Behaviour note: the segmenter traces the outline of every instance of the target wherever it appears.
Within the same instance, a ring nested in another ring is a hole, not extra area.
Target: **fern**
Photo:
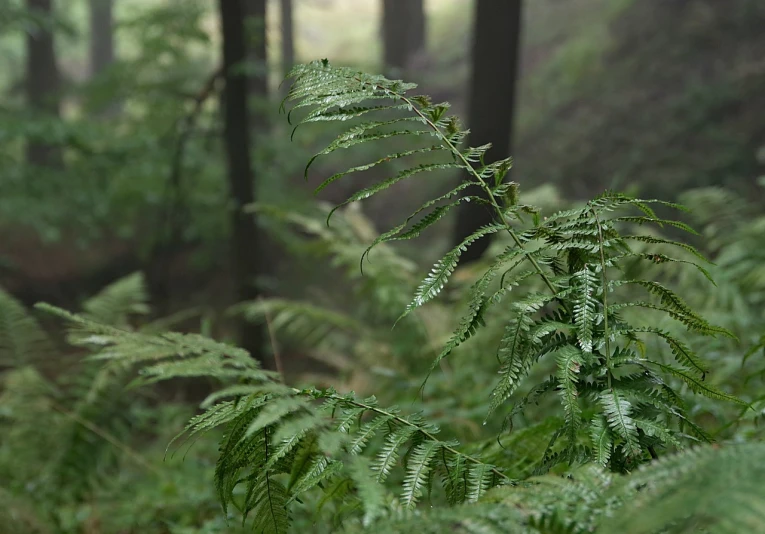
[[[149,313],[148,299],[148,292],[143,274],[139,272],[127,276],[110,284],[96,295],[88,299],[83,305],[83,315],[97,320],[106,324],[123,327],[127,327],[130,316],[135,314],[144,315]]]
[[[503,182],[512,160],[484,163],[487,146],[465,147],[467,133],[445,105],[412,93],[416,85],[331,66],[324,61],[293,68],[289,118],[298,127],[313,122],[340,123],[346,129],[307,163],[305,175],[320,157],[394,137],[411,144],[408,148],[334,174],[317,185],[317,193],[351,175],[397,161],[403,168],[389,177],[357,191],[327,213],[326,227],[312,218],[273,208],[252,206],[321,240],[339,265],[356,268],[359,260],[371,279],[389,289],[387,299],[370,299],[386,314],[395,300],[401,318],[416,316],[450,284],[462,254],[477,241],[497,233],[506,246],[469,289],[467,308],[430,371],[494,320],[505,330],[495,354],[500,374],[488,404],[487,416],[502,415],[506,429],[549,393],[560,402],[560,415],[510,435],[507,441],[523,450],[523,439],[541,447],[518,455],[478,446],[471,455],[422,416],[380,406],[375,396],[364,399],[332,389],[294,388],[264,369],[245,351],[198,335],[133,331],[127,324],[112,325],[43,305],[67,321],[99,360],[111,365],[140,367],[138,385],[182,377],[211,377],[224,384],[203,403],[204,412],[191,420],[183,436],[194,439],[218,426],[224,431],[213,481],[225,513],[236,508],[257,532],[287,532],[297,502],[317,498],[317,515],[331,503],[348,527],[384,532],[592,532],[639,506],[640,466],[662,457],[646,469],[656,469],[656,488],[671,486],[661,468],[689,457],[672,455],[690,441],[710,439],[687,415],[679,386],[711,399],[747,404],[708,381],[715,368],[695,353],[683,334],[633,319],[630,310],[641,309],[678,323],[694,336],[735,336],[706,320],[669,287],[649,277],[622,276],[629,263],[691,265],[708,278],[700,253],[685,243],[636,235],[635,228],[650,225],[693,231],[685,223],[658,217],[652,206],[675,210],[677,205],[607,192],[578,207],[543,217],[539,208],[521,203],[518,184]],[[495,218],[441,257],[405,302],[399,298],[414,269],[388,246],[391,241],[415,238],[440,221],[458,202],[486,201]],[[332,336],[339,332],[366,337],[372,315],[353,317],[305,303],[273,300],[245,303],[237,309],[255,319],[273,319],[279,332],[294,335],[311,344],[341,346]],[[422,205],[400,225],[380,234],[346,224],[354,213],[349,205],[391,191],[405,181],[420,180],[438,171],[461,174],[464,182]],[[544,358],[555,370],[519,398],[518,389],[540,369]],[[416,509],[426,496],[442,498],[451,506]],[[740,516],[760,513],[759,503],[743,503]],[[673,516],[651,527],[671,529],[683,518]],[[650,341],[664,342],[668,351],[648,350]],[[659,494],[651,488],[640,496],[648,501]],[[333,214],[342,215],[338,231],[332,229]]]
[[[212,394],[202,405],[209,406],[204,413],[192,419],[186,429],[190,438],[220,426],[225,428],[215,475],[215,484],[224,509],[235,503],[245,517],[252,516],[255,531],[282,532],[288,528],[290,504],[303,494],[342,478],[356,478],[354,484],[359,493],[375,493],[374,489],[357,487],[383,482],[395,471],[402,469],[401,503],[406,507],[414,507],[436,475],[447,471],[457,458],[473,481],[464,499],[475,499],[489,488],[512,481],[497,468],[458,451],[454,442],[440,440],[437,436],[439,429],[415,416],[404,417],[395,409],[382,409],[374,398],[361,400],[350,394],[340,395],[333,390],[297,389],[284,385],[271,373],[265,371],[244,351],[193,335],[168,334],[149,335],[99,324],[89,319],[47,306],[41,307],[67,319],[79,333],[98,337],[101,348],[98,357],[113,362],[144,363],[142,383],[187,376],[214,376],[241,383]],[[360,453],[376,459],[365,471],[375,474],[375,479],[358,480],[358,466],[351,459]],[[242,503],[237,502],[238,486],[243,486],[244,495]],[[374,435],[384,437],[384,443],[372,446]],[[365,415],[372,417],[368,422],[360,422]],[[142,347],[138,359],[134,352]],[[280,480],[288,475],[288,484]],[[348,462],[357,468],[347,469]],[[339,493],[337,498],[350,498]]]
[[[577,469],[565,478],[548,475],[531,479],[523,486],[498,488],[488,493],[479,503],[450,508],[432,510],[417,516],[406,516],[375,525],[375,532],[448,532],[471,533],[477,532],[562,533],[605,533],[645,534],[659,532],[670,534],[705,531],[722,533],[761,532],[765,519],[765,492],[761,483],[764,448],[761,443],[718,449],[706,447],[675,454],[625,476],[614,476],[591,466]]]
[[[49,338],[36,319],[28,313],[24,306],[0,287],[0,367],[11,367],[16,368],[26,365],[40,362],[53,354],[53,346]]]
[[[620,451],[619,463],[654,457],[657,438],[662,445],[677,444],[677,427],[664,426],[662,432],[646,423],[640,433],[632,417],[655,422],[655,409],[679,426],[685,418],[673,392],[660,375],[682,379],[693,392],[717,399],[736,400],[705,382],[708,367],[679,337],[654,327],[629,324],[620,312],[636,306],[671,316],[693,332],[709,336],[733,334],[707,322],[669,288],[653,280],[612,278],[624,262],[636,257],[656,263],[690,263],[708,275],[701,264],[661,253],[633,252],[628,243],[679,248],[701,262],[705,261],[698,251],[685,243],[621,232],[620,228],[647,225],[670,226],[693,233],[686,223],[658,217],[651,204],[673,209],[682,207],[664,201],[635,199],[622,194],[607,192],[582,206],[541,219],[536,208],[520,203],[517,184],[502,182],[511,160],[485,164],[482,158],[488,147],[462,147],[466,134],[456,118],[447,115],[448,105],[432,103],[426,96],[409,96],[415,85],[331,66],[325,61],[295,67],[290,75],[295,80],[287,99],[296,102],[292,110],[311,109],[297,125],[318,120],[343,122],[358,114],[382,117],[351,127],[309,161],[305,175],[316,159],[343,148],[383,138],[408,136],[413,144],[426,133],[435,143],[391,155],[391,159],[406,160],[427,150],[431,157],[442,157],[444,162],[423,164],[413,163],[393,177],[352,195],[346,202],[358,201],[380,193],[402,180],[416,179],[422,170],[450,170],[468,175],[464,183],[438,198],[444,201],[471,187],[481,191],[495,212],[495,223],[480,229],[444,255],[416,290],[402,317],[433,299],[447,285],[463,251],[486,235],[502,232],[508,235],[512,244],[470,290],[469,309],[431,369],[480,328],[491,305],[501,297],[505,274],[499,291],[490,294],[493,277],[505,263],[528,264],[530,274],[538,277],[550,293],[530,295],[511,304],[516,316],[508,325],[498,353],[501,378],[491,397],[490,414],[512,396],[538,360],[550,352],[559,366],[553,389],[559,390],[570,454],[580,445],[579,428],[585,428],[587,435],[599,435],[597,458],[612,460],[614,451]],[[401,235],[413,237],[441,218],[446,207],[428,201],[402,224],[378,236],[371,247]],[[643,346],[645,335],[655,335],[667,343],[680,368],[657,361],[617,357],[632,345]],[[621,375],[638,367],[649,381],[643,388],[630,387],[629,400],[615,387]],[[614,300],[616,290],[629,285],[640,286],[659,301]],[[608,434],[589,427],[591,419],[581,419],[584,408],[598,411],[608,423]],[[336,180],[381,164],[385,157],[334,176],[319,187],[319,191]],[[364,107],[366,100],[387,100],[391,105]],[[387,129],[405,122],[415,125],[413,130]],[[659,409],[656,403],[657,385],[666,399]],[[531,227],[524,220],[523,213],[533,214]],[[421,223],[412,224],[413,217],[422,214]]]

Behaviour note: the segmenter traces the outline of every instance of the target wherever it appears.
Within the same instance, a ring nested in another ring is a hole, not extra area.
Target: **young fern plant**
[[[337,207],[365,199],[427,172],[442,170],[465,176],[460,184],[420,207],[399,225],[379,235],[361,257],[361,263],[379,243],[415,238],[463,202],[482,202],[494,211],[494,221],[473,233],[438,260],[418,288],[402,318],[438,295],[456,268],[462,253],[476,241],[499,232],[508,234],[511,245],[501,252],[469,290],[468,310],[430,370],[479,330],[491,308],[502,306],[514,315],[499,346],[500,378],[490,400],[489,415],[511,400],[517,401],[504,415],[510,421],[527,403],[553,391],[560,396],[565,423],[556,431],[544,455],[546,469],[562,462],[590,459],[619,471],[657,455],[657,449],[681,447],[686,438],[707,440],[706,434],[684,415],[678,382],[692,391],[716,399],[738,401],[705,380],[710,371],[700,357],[680,339],[649,324],[628,323],[621,312],[629,308],[640,308],[667,315],[699,334],[733,336],[727,330],[711,325],[671,290],[655,280],[619,278],[620,263],[636,259],[656,263],[690,263],[706,275],[702,256],[691,245],[633,232],[640,225],[670,226],[693,232],[685,223],[659,218],[650,204],[673,208],[681,206],[656,200],[639,200],[609,191],[578,208],[542,218],[536,208],[520,203],[517,184],[503,180],[512,163],[510,158],[486,164],[483,158],[490,145],[471,147],[463,145],[468,133],[454,116],[447,115],[448,103],[435,104],[426,96],[409,94],[417,85],[332,66],[325,60],[295,67],[290,75],[294,82],[286,100],[295,102],[288,117],[298,110],[309,110],[294,126],[317,122],[347,122],[361,117],[363,122],[350,126],[308,162],[305,175],[318,157],[366,143],[397,137],[410,139],[410,148],[334,174],[315,187],[317,193],[341,178],[396,160],[429,157],[428,163],[414,163],[390,177],[357,191]],[[530,394],[517,400],[515,392],[535,364],[548,353],[556,361],[557,372],[546,381],[533,387]],[[643,242],[674,246],[695,256],[697,262],[658,253],[632,252],[629,242]],[[548,292],[527,294],[508,303],[506,293],[529,277],[540,277]],[[646,335],[664,341],[674,361],[646,349]],[[630,285],[644,290],[645,299],[618,300],[619,290]]]

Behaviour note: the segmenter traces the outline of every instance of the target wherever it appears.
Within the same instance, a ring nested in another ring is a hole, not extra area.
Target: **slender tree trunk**
[[[410,0],[383,0],[382,34],[383,44],[383,60],[385,68],[394,72],[404,70],[408,63],[410,50],[409,45],[410,27],[412,23],[409,4]]]
[[[90,74],[92,78],[98,76],[111,66],[115,58],[115,45],[113,21],[113,14],[114,0],[89,0],[90,32],[89,52],[90,58]],[[112,117],[118,115],[121,109],[121,102],[114,97],[101,111],[105,117]]]
[[[511,151],[516,82],[520,44],[522,0],[476,0],[472,57],[473,72],[470,84],[469,119],[470,135],[469,142],[471,146],[479,146],[491,142],[493,146],[486,155],[485,163],[508,157]],[[482,226],[492,222],[494,215],[486,206],[476,203],[465,203],[459,207],[453,242],[458,243]],[[483,238],[468,249],[461,257],[464,262],[474,261],[482,255],[490,244],[489,239]]]
[[[408,44],[410,50],[410,54],[414,55],[423,52],[426,48],[426,17],[424,7],[424,0],[410,0],[408,3],[411,17]]]
[[[90,72],[91,76],[96,76],[105,70],[114,60],[113,6],[113,0],[89,0],[90,30]]]
[[[294,38],[293,0],[280,0],[281,14],[281,57],[283,76],[286,76],[289,71],[295,63]]]
[[[382,0],[383,15],[381,32],[383,43],[383,62],[385,67],[393,76],[407,69],[413,56],[425,49],[426,33],[426,19],[424,9],[424,0]]]
[[[60,102],[61,80],[56,61],[52,28],[41,25],[30,30],[27,35],[26,93],[29,108],[41,117],[58,118],[60,114]],[[57,168],[63,168],[63,157],[61,147],[31,139],[26,145],[26,160],[30,165]],[[52,17],[52,0],[26,0],[27,9],[48,20]]]
[[[236,301],[248,301],[259,297],[254,279],[260,271],[259,238],[254,216],[244,213],[243,208],[254,201],[254,179],[250,154],[250,138],[251,134],[248,109],[249,77],[237,69],[248,58],[246,42],[244,0],[219,0],[223,39],[223,67],[226,84],[221,98],[224,115],[224,134],[230,195],[233,202],[232,235],[232,264]],[[242,347],[248,350],[255,358],[262,358],[264,337],[262,329],[243,321],[239,325],[239,341]]]
[[[266,114],[260,111],[266,105],[264,101],[268,95],[267,45],[266,16],[267,0],[235,0],[242,2],[244,17],[245,43],[247,58],[253,68],[248,82],[249,92],[256,100],[255,104],[254,127],[261,132],[265,126],[264,122]]]

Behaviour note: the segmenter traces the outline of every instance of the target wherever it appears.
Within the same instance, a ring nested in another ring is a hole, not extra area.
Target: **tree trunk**
[[[232,231],[232,270],[236,301],[251,301],[259,296],[254,280],[260,271],[259,238],[254,215],[244,213],[243,208],[254,201],[254,179],[250,154],[250,129],[248,103],[249,77],[237,69],[248,58],[246,42],[244,0],[219,0],[223,40],[223,67],[226,85],[222,94],[221,103],[224,113],[224,137],[230,195],[233,202]],[[258,359],[262,359],[264,338],[262,329],[242,320],[239,326],[239,344]]]
[[[426,48],[426,17],[424,7],[424,0],[412,0],[408,1],[411,20],[410,24],[409,43],[410,54],[414,55],[423,52]]]
[[[389,71],[390,75],[395,76],[406,70],[413,56],[425,49],[426,21],[424,9],[424,0],[382,0],[383,13],[382,20],[383,60],[385,69]]]
[[[286,76],[295,62],[294,39],[293,0],[280,0],[281,14],[281,57],[283,76]]]
[[[256,97],[256,110],[253,127],[262,131],[266,114],[260,111],[266,105],[264,101],[268,95],[266,12],[267,0],[235,0],[243,3],[245,36],[244,40],[247,51],[247,58],[252,67],[248,83],[250,96]]]
[[[493,146],[486,155],[485,163],[508,157],[511,151],[513,121],[514,117],[515,92],[519,53],[522,9],[521,0],[476,0],[472,57],[473,72],[470,84],[470,96],[468,118],[471,132],[469,142],[471,146],[479,146],[491,142]],[[486,206],[474,202],[462,204],[459,209],[454,236],[455,244],[460,243],[480,227],[491,223],[495,214]],[[473,244],[462,256],[462,262],[471,262],[481,257],[490,244],[488,236]]]
[[[383,42],[383,60],[385,68],[394,74],[398,71],[403,71],[407,66],[410,52],[408,39],[410,34],[411,22],[409,0],[383,0],[382,34]]]
[[[60,100],[61,80],[56,61],[53,32],[50,26],[45,24],[30,29],[27,35],[26,96],[30,109],[41,117],[56,118],[60,117]],[[63,157],[61,147],[56,145],[35,140],[28,140],[26,148],[26,160],[28,164],[58,169],[63,167]],[[26,0],[27,10],[35,13],[48,23],[52,18],[52,0]]]
[[[90,72],[91,76],[96,76],[103,72],[114,60],[113,6],[113,0],[90,0],[89,12],[90,16]]]

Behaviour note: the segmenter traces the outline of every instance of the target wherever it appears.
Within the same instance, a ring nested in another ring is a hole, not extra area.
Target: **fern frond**
[[[399,457],[399,450],[415,433],[417,429],[407,426],[399,428],[389,435],[384,445],[378,455],[375,463],[373,464],[372,468],[377,474],[377,480],[382,483],[389,475]]]
[[[678,448],[682,448],[682,444],[673,433],[671,430],[667,429],[665,425],[654,421],[642,418],[636,418],[635,421],[636,426],[648,436],[658,438],[662,443]]]
[[[348,204],[366,199],[387,189],[399,182],[421,173],[449,169],[460,169],[461,167],[455,164],[447,163],[433,163],[429,164],[423,164],[407,169],[400,171],[397,175],[369,186],[358,191],[330,211],[327,220],[328,225],[330,219],[336,210]]]
[[[560,388],[560,394],[565,416],[565,426],[570,439],[573,444],[575,441],[581,418],[581,408],[579,404],[579,395],[577,387],[578,378],[581,368],[584,363],[580,349],[570,345],[568,345],[559,350],[556,358],[558,369],[557,375]]]
[[[368,170],[382,164],[395,160],[409,157],[414,155],[428,153],[436,151],[443,150],[443,148],[438,146],[431,146],[429,147],[419,148],[390,154],[373,162],[356,166],[335,174],[326,179],[318,186],[314,189],[314,193],[317,194],[339,179],[349,175]]]
[[[448,208],[444,206],[440,206],[440,211],[434,215],[433,211],[425,216],[406,232],[407,238],[398,235],[408,226],[411,221],[421,213],[436,204],[452,198],[474,184],[468,182],[464,182],[459,185],[448,192],[436,198],[426,202],[405,219],[403,223],[382,234],[375,239],[364,252],[361,257],[361,265],[363,269],[363,261],[369,254],[374,247],[382,243],[396,239],[408,239],[416,237],[420,233],[443,217],[455,204],[454,202],[450,203]],[[474,197],[463,197],[467,200]],[[461,199],[456,202],[461,202]]]
[[[729,445],[719,449],[708,446],[685,451],[648,464],[632,475],[620,479],[604,496],[624,503],[617,512],[602,521],[599,532],[627,532],[631,534],[646,534],[661,531],[680,533],[706,531],[724,534],[761,531],[765,521],[765,491],[761,483],[765,461],[765,447],[757,442],[743,445]]]
[[[265,476],[254,477],[248,488],[244,506],[244,512],[245,518],[249,516],[253,518],[252,528],[254,532],[260,532],[272,534],[286,534],[289,530],[290,521],[287,504],[287,492],[284,486],[266,472]]]
[[[660,303],[675,313],[688,327],[714,334],[718,333],[732,338],[736,338],[729,330],[711,325],[691,308],[687,303],[673,291],[658,282],[642,280],[621,280],[608,284],[612,287],[617,287],[623,285],[630,284],[637,285],[643,288],[651,294],[659,297]]]
[[[501,361],[500,380],[493,390],[488,414],[491,414],[513,394],[520,384],[521,380],[526,376],[530,367],[531,346],[528,337],[528,333],[534,321],[525,314],[520,314],[511,324],[506,327],[505,334],[500,343],[499,357]]]
[[[733,402],[748,407],[748,403],[732,395],[726,393],[712,384],[705,382],[704,378],[685,370],[655,362],[648,362],[657,366],[669,374],[682,380],[689,388],[693,392],[713,399]]]
[[[593,351],[593,338],[596,315],[599,304],[596,294],[597,278],[587,265],[572,277],[572,282],[575,286],[574,307],[573,309],[579,345],[583,352],[588,353]]]
[[[349,315],[307,302],[294,301],[283,299],[271,298],[248,302],[242,302],[230,310],[234,313],[241,313],[249,320],[255,322],[264,322],[268,320],[274,332],[312,347],[326,345],[334,347],[340,342],[334,336],[339,332],[360,335],[366,331],[365,325]]]
[[[698,233],[691,227],[687,224],[680,221],[664,219],[650,216],[622,216],[611,219],[616,222],[627,222],[642,225],[647,223],[654,224],[661,226],[665,225],[677,228],[694,235],[698,235]]]
[[[327,456],[320,455],[313,461],[307,469],[303,470],[301,476],[294,481],[288,488],[292,496],[289,501],[294,500],[299,495],[309,490],[337,474],[341,472],[343,466],[342,462],[325,457]]]
[[[349,453],[356,455],[360,454],[366,446],[368,442],[377,432],[380,428],[390,423],[394,416],[392,415],[385,415],[383,416],[379,416],[374,419],[373,420],[363,424],[351,442],[349,448]]]
[[[0,367],[18,367],[44,360],[53,354],[53,346],[48,336],[35,318],[27,311],[23,305],[0,287]]]
[[[437,296],[446,284],[449,278],[456,268],[460,255],[473,243],[483,237],[497,232],[505,228],[502,225],[494,224],[482,227],[466,238],[434,265],[430,273],[421,284],[416,291],[414,299],[406,309],[404,316]]]
[[[632,240],[650,244],[658,244],[674,246],[685,250],[703,262],[710,263],[708,259],[704,256],[693,246],[685,243],[650,235],[626,235],[621,238],[627,240]]]
[[[702,361],[690,347],[674,336],[667,332],[656,328],[648,327],[640,327],[632,330],[637,333],[644,332],[655,334],[667,343],[673,356],[678,363],[686,367],[695,373],[703,375],[709,372],[707,365]]]
[[[612,454],[613,444],[613,437],[607,421],[603,416],[596,416],[593,420],[590,429],[590,436],[593,444],[593,448],[595,456],[595,461],[602,466],[607,466]]]
[[[492,466],[485,464],[479,464],[470,467],[467,476],[467,502],[477,502],[492,485],[491,481],[494,475],[492,471]]]
[[[112,283],[103,289],[99,293],[85,301],[83,305],[83,316],[104,324],[125,328],[129,326],[129,319],[131,315],[144,315],[149,313],[149,297],[145,279],[142,273],[138,272],[127,276]]]
[[[623,394],[615,389],[609,391],[604,391],[599,399],[605,416],[611,429],[621,442],[621,447],[627,456],[637,456],[641,454],[641,450],[638,442],[637,425],[631,416],[632,412],[632,407],[630,402],[626,400]]]
[[[403,491],[401,498],[402,505],[406,508],[414,508],[418,500],[422,495],[422,490],[427,484],[431,474],[431,463],[434,457],[438,453],[441,446],[440,442],[432,441],[426,441],[415,447],[409,457],[407,467],[407,473],[404,480]]]
[[[350,463],[350,473],[359,495],[364,514],[362,521],[363,526],[368,526],[384,514],[386,509],[386,500],[385,491],[383,487],[374,481],[375,476],[369,465],[368,461],[365,457],[355,456]]]
[[[505,263],[522,254],[523,250],[508,248],[503,254],[499,255],[482,276],[470,288],[468,296],[469,301],[467,314],[461,318],[459,323],[446,345],[431,365],[430,372],[455,349],[475,334],[480,326],[484,325],[484,316],[491,305],[499,300],[496,295],[490,298],[486,296],[489,287],[502,267]]]

